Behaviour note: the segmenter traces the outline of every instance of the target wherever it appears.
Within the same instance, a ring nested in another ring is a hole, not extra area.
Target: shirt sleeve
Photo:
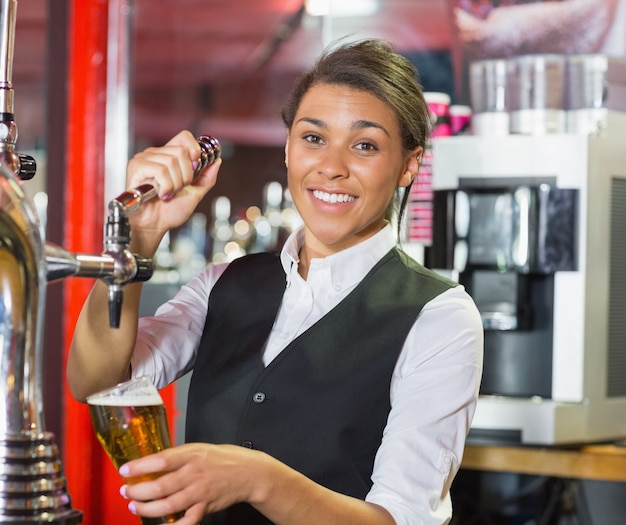
[[[391,409],[381,445],[376,456],[372,478],[373,486],[365,500],[381,505],[389,511],[398,525],[441,525],[449,522],[452,512],[449,490],[460,465],[466,438],[475,411],[482,371],[483,347],[483,328],[477,308],[461,285],[445,292],[427,304],[418,317],[408,336],[393,374],[390,393]]]
[[[173,298],[158,308],[154,316],[141,318],[139,322],[137,339],[131,362],[133,378],[146,375],[152,378],[155,385],[160,389],[166,386],[189,371],[193,366],[207,315],[209,294],[214,284],[226,268],[227,263],[210,264],[206,269],[183,286]]]

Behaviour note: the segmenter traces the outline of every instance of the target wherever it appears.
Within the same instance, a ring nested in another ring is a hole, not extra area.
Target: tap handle
[[[34,158],[28,155],[22,154],[18,154],[19,162],[19,170],[17,174],[22,181],[30,180],[35,176],[37,167],[36,162]]]
[[[199,174],[202,169],[211,164],[218,158],[221,156],[221,147],[219,141],[214,137],[206,135],[202,135],[195,138],[200,145],[201,151],[199,162],[194,172],[194,178]]]

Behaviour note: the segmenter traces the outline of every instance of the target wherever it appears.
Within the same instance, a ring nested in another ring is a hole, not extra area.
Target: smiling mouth
[[[345,203],[354,201],[356,198],[355,196],[347,194],[329,193],[318,190],[313,190],[312,192],[315,198],[324,202],[333,204],[336,203]]]

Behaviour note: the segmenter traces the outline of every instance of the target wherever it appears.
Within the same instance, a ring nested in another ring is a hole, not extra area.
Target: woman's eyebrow
[[[311,117],[303,117],[299,119],[296,123],[304,122],[312,124],[318,127],[327,128],[327,124],[323,121],[322,120]]]
[[[382,130],[387,136],[391,137],[391,136],[387,129],[379,123],[372,121],[362,119],[356,121],[352,123],[351,127],[354,129],[363,129],[367,128],[372,127]],[[297,123],[306,122],[314,125],[321,128],[328,128],[327,124],[322,120],[311,117],[303,117],[298,119]]]
[[[357,129],[362,129],[372,127],[382,130],[387,136],[391,137],[391,136],[387,129],[382,125],[376,122],[367,120],[359,120],[352,123],[352,128]]]

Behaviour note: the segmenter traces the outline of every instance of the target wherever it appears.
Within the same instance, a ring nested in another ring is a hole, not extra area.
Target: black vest
[[[232,261],[210,294],[207,318],[189,390],[185,441],[237,444],[264,451],[317,482],[333,490],[363,499],[371,487],[371,476],[375,454],[380,444],[390,407],[389,392],[391,376],[403,344],[423,305],[455,284],[417,264],[400,251],[393,249],[379,261],[363,280],[341,303],[285,348],[277,358],[265,368],[262,362],[262,350],[273,325],[284,292],[286,279],[278,254],[254,254]],[[203,524],[254,525],[272,523],[248,505],[241,504],[205,518]]]

